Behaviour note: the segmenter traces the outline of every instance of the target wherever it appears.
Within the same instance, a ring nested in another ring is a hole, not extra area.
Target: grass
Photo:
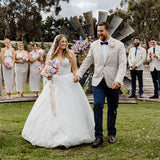
[[[21,137],[21,132],[26,119],[33,105],[33,102],[19,103],[12,103],[0,104],[1,139],[0,140],[0,159],[3,160],[61,160],[147,160],[151,159],[154,160],[158,160],[160,156],[160,151],[159,153],[160,145],[160,103],[140,102],[139,100],[137,105],[120,104],[118,110],[117,125],[117,143],[113,144],[109,144],[107,141],[106,120],[107,116],[107,106],[105,106],[104,111],[104,142],[102,146],[98,148],[94,149],[91,145],[84,145],[78,146],[64,150],[58,149],[49,149],[33,146]]]

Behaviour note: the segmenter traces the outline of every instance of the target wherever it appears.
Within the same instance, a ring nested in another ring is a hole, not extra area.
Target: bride
[[[79,145],[85,143],[91,143],[95,140],[94,133],[94,122],[93,113],[84,92],[79,83],[74,83],[73,81],[74,75],[77,71],[76,58],[73,52],[68,49],[68,42],[65,36],[60,34],[56,37],[48,54],[49,60],[55,59],[56,62],[59,66],[59,72],[50,79],[49,79],[40,95],[36,101],[25,123],[22,133],[22,137],[33,145],[35,145],[48,148],[52,148],[60,146],[64,146],[67,148],[72,146]]]

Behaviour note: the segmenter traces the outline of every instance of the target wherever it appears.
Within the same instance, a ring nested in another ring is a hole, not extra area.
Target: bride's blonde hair
[[[69,59],[70,59],[70,57],[68,45],[68,41],[65,35],[61,34],[60,35],[59,34],[57,38],[56,36],[56,39],[52,54],[51,55],[51,60],[53,60],[57,55],[60,47],[61,39],[64,38],[67,40],[67,45],[65,49],[64,49],[62,54],[64,55],[62,55],[64,59],[65,57]]]

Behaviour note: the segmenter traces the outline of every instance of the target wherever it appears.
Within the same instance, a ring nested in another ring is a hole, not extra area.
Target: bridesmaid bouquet
[[[13,62],[10,58],[9,60],[6,60],[5,63],[6,68],[10,69],[11,68],[13,67]]]
[[[29,56],[28,54],[23,54],[22,58],[24,62],[25,61],[28,61],[30,57]]]
[[[38,49],[38,54],[40,54],[40,56],[46,55],[45,54],[45,50],[41,49]]]
[[[47,78],[51,77],[56,74],[58,73],[59,68],[57,64],[56,65],[55,60],[51,61],[53,62],[49,62],[49,63],[45,65],[43,64],[38,67],[39,71],[39,73],[43,76]]]

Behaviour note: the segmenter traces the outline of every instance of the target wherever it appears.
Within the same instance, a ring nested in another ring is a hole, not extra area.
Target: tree
[[[146,44],[147,48],[149,47],[149,42],[152,36],[157,36],[155,37],[159,38],[160,31],[159,29],[160,23],[159,18],[160,20],[160,0],[122,0],[121,3],[121,5],[122,7],[127,5],[128,6],[126,11],[125,12],[127,16],[127,20],[130,24],[135,30],[134,35],[138,35],[139,36],[143,39]]]
[[[4,36],[10,38],[10,39],[14,39],[18,38],[18,40],[22,40],[26,39],[28,41],[32,40],[33,37],[35,37],[36,41],[40,40],[42,36],[42,29],[43,25],[42,18],[42,14],[41,16],[42,11],[46,13],[51,11],[55,13],[55,15],[57,15],[61,9],[59,3],[61,0],[22,0],[24,1],[18,0],[0,0],[0,12],[2,12],[1,16],[2,15],[4,19],[5,29],[5,35]],[[3,23],[3,18],[2,20],[0,15],[0,23]],[[69,2],[69,0],[62,0],[64,1]],[[3,37],[3,35],[0,35],[0,37]]]

